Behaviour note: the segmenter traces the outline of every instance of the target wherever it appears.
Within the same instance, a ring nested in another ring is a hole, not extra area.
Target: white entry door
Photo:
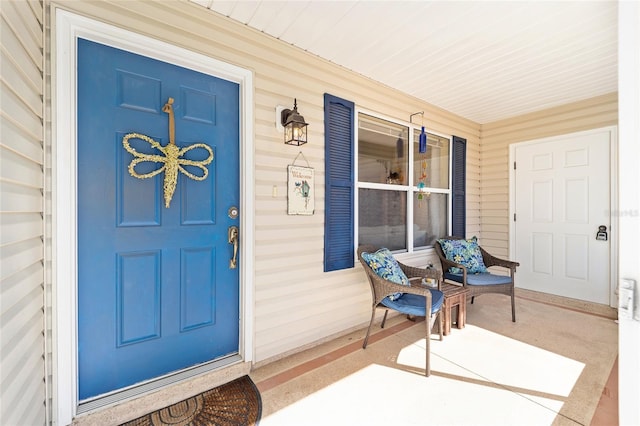
[[[514,200],[514,258],[522,264],[517,273],[516,287],[603,304],[610,305],[610,259],[611,253],[610,150],[615,130],[608,128],[517,144],[511,153],[515,160],[514,175],[515,179],[512,196]],[[603,233],[598,236],[600,226],[606,226],[606,241]]]

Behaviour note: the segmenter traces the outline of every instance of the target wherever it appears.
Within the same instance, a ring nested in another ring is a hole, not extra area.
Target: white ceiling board
[[[304,1],[300,1],[290,4],[283,4],[277,15],[271,17],[270,21],[262,29],[264,32],[277,38],[281,38],[288,28],[295,25],[295,23],[298,17],[308,6],[310,2]],[[268,12],[263,15],[268,16]]]
[[[290,26],[282,36],[281,39],[297,46],[312,53],[319,54],[309,48],[322,39],[324,35],[336,29],[342,33],[343,29],[337,25],[337,21],[353,6],[353,2],[317,2],[312,1],[296,19],[294,25]],[[272,2],[263,2],[269,6]]]
[[[229,2],[225,1],[221,2],[215,2],[215,0],[213,5],[212,3],[212,8],[217,8],[218,4],[222,4],[223,8],[228,11],[229,3],[233,6],[229,15],[235,17],[232,18],[245,24],[247,24],[252,19],[257,10],[260,5],[260,2],[254,1],[245,1]],[[277,3],[274,2],[273,7],[277,6]]]
[[[268,0],[242,1],[194,0],[216,12],[389,86],[479,123],[485,123],[617,91],[617,1],[382,1],[360,0],[334,1],[317,0],[303,1]]]

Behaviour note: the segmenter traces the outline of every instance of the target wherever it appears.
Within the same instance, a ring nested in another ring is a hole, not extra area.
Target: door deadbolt
[[[608,239],[607,227],[603,225],[600,225],[597,232],[596,236],[596,240],[603,241],[607,241]]]
[[[236,219],[238,216],[239,212],[237,207],[235,206],[233,206],[229,208],[228,213],[228,217],[232,219]]]

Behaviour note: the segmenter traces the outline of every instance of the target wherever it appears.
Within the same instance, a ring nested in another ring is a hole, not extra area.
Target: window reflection
[[[358,174],[360,182],[381,183],[403,185],[408,185],[408,137],[409,131],[408,127],[399,125],[394,123],[364,114],[359,114],[358,141]]]
[[[413,168],[414,186],[418,186],[419,182],[423,182],[424,187],[439,188],[445,189],[449,187],[449,139],[427,133],[427,150],[424,154],[419,153],[419,136],[420,132],[416,131],[414,134],[413,150],[414,154]]]
[[[359,189],[359,245],[366,244],[371,244],[378,247],[386,247],[391,250],[406,250],[407,246],[406,206],[407,202],[406,192],[368,189]]]
[[[433,193],[414,193],[414,225],[413,230],[414,248],[423,248],[433,246],[436,239],[447,235],[447,221],[448,215],[447,194]]]

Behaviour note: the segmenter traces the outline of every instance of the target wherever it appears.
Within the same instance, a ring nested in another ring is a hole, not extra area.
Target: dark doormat
[[[261,416],[261,397],[257,388],[249,376],[244,376],[238,379],[175,404],[164,408],[123,424],[122,426],[158,426],[162,425],[181,426],[191,425],[196,426],[257,426]]]

